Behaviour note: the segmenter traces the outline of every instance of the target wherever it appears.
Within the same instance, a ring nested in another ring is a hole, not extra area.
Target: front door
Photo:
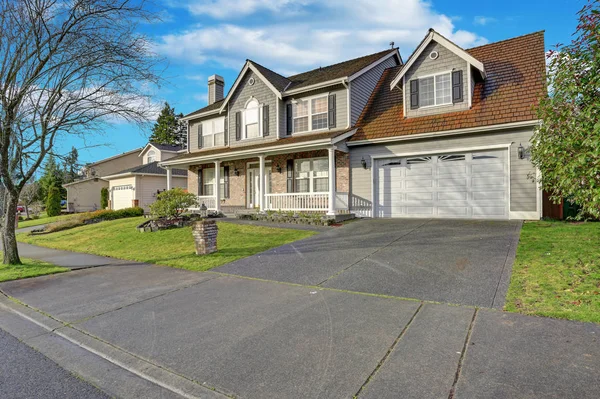
[[[247,171],[247,208],[258,208],[260,205],[260,168],[248,168]],[[271,174],[270,165],[268,165],[265,172],[266,176],[266,190],[268,194],[270,191],[270,179]]]

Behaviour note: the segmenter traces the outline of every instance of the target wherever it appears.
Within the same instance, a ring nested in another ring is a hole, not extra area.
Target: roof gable
[[[419,55],[423,52],[432,41],[434,41],[443,46],[465,60],[469,64],[479,70],[483,78],[485,78],[486,72],[483,63],[475,58],[471,54],[438,33],[431,28],[428,33],[417,48],[409,58],[406,63],[395,76],[390,85],[390,89],[391,89],[398,84],[417,59]]]

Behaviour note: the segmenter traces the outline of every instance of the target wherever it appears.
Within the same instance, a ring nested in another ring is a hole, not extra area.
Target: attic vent
[[[254,85],[255,81],[256,80],[252,77],[250,77],[250,79],[248,81],[248,85],[250,85],[250,86]]]
[[[437,59],[439,57],[439,53],[437,51],[433,51],[429,54],[429,58],[433,60]]]

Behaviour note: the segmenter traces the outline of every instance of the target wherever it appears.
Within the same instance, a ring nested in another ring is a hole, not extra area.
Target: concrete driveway
[[[249,277],[345,290],[483,307],[503,307],[522,222],[516,221],[428,220],[414,219],[373,219],[357,221],[315,236],[219,267],[213,271]]]

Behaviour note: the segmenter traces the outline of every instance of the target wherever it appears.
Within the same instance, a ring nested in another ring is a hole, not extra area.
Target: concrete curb
[[[229,398],[230,396],[223,394],[140,358],[83,332],[66,323],[61,322],[30,307],[13,301],[2,293],[0,297],[0,309],[8,311],[40,327],[49,333],[58,336],[95,355],[145,380],[185,398],[192,399],[218,399]],[[15,331],[11,331],[12,335],[15,335]],[[17,336],[20,340],[25,338]]]

